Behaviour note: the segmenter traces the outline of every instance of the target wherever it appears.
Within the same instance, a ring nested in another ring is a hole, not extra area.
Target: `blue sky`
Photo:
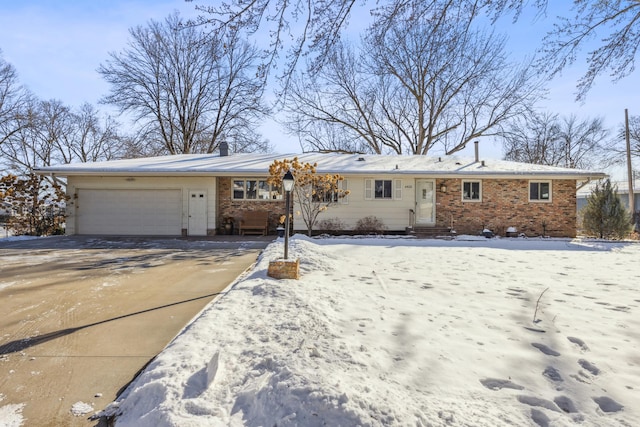
[[[74,108],[85,102],[97,105],[100,97],[108,92],[108,87],[96,70],[108,57],[108,52],[117,52],[124,48],[128,39],[128,29],[138,25],[145,25],[150,19],[161,20],[177,9],[183,17],[195,17],[194,4],[179,0],[27,0],[2,2],[0,9],[0,49],[4,58],[17,69],[21,83],[25,85],[41,99],[57,99]],[[581,118],[603,116],[608,126],[615,127],[623,122],[625,107],[633,115],[640,115],[640,103],[637,90],[640,85],[640,76],[638,72],[616,84],[611,83],[607,75],[599,78],[583,105],[575,103],[575,83],[582,74],[584,63],[571,67],[549,84],[550,97],[543,107],[564,115],[575,114]],[[510,39],[508,46],[514,55],[531,54],[551,25],[551,17],[563,12],[560,7],[566,8],[570,2],[555,2],[546,19],[534,20],[532,14],[526,15],[514,26],[508,18],[499,23],[496,30],[506,32]],[[274,123],[267,123],[262,130],[280,152],[300,152],[297,140],[284,134]],[[483,154],[488,158],[501,156],[499,145],[482,140]],[[460,154],[473,156],[472,148]],[[97,106],[104,111],[108,111],[106,106]]]

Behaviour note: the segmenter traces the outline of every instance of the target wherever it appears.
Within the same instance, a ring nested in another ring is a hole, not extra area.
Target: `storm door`
[[[416,182],[416,200],[415,221],[416,225],[435,225],[435,180],[419,179]]]

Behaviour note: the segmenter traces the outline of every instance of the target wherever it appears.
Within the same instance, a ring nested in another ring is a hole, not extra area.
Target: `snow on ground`
[[[236,282],[216,301],[208,306],[148,367],[104,413],[118,415],[116,426],[409,426],[640,426],[640,293],[639,244],[538,239],[459,239],[452,241],[400,239],[311,239],[297,236],[290,241],[290,256],[300,258],[301,280],[276,280],[266,276],[268,261],[278,259],[283,251],[282,238],[268,247],[253,270]]]
[[[2,401],[6,398],[4,394],[0,393],[0,426],[5,427],[19,427],[23,425],[24,420],[22,416],[22,411],[25,405],[23,404],[12,404],[2,405]]]

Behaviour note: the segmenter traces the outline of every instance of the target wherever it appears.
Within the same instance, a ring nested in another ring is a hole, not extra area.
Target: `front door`
[[[416,204],[415,219],[416,225],[435,225],[435,180],[420,179],[416,181]]]
[[[203,236],[207,235],[207,216],[206,212],[207,202],[206,191],[202,190],[189,192],[188,235],[193,236]]]

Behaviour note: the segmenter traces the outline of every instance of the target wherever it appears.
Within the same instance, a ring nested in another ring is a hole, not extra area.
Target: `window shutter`
[[[348,190],[348,186],[346,178],[341,181],[339,181],[340,189],[344,191]],[[340,199],[340,204],[348,204],[348,201],[349,195],[346,195]]]
[[[402,181],[401,179],[398,179],[394,180],[394,199],[397,200],[401,200],[402,198]]]
[[[371,179],[365,179],[365,192],[364,196],[365,200],[372,200],[373,198],[373,180]]]

